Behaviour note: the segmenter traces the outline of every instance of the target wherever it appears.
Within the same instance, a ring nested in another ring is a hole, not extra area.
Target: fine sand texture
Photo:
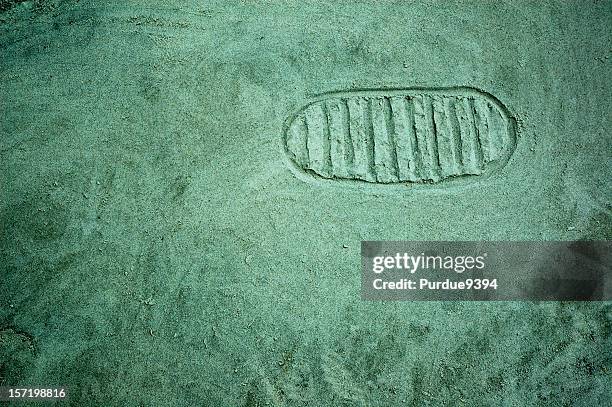
[[[69,386],[69,406],[612,406],[612,308],[610,302],[368,302],[361,299],[360,241],[365,240],[608,240],[612,234],[612,0],[308,1],[0,0],[0,385]]]

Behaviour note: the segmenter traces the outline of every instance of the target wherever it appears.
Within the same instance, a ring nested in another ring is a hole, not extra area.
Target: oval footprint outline
[[[314,181],[377,186],[451,184],[476,181],[487,177],[505,166],[516,149],[516,122],[507,109],[498,99],[487,93],[473,88],[462,87],[458,88],[416,88],[367,90],[327,93],[314,98],[286,120],[282,138],[283,149],[290,167],[301,178]]]

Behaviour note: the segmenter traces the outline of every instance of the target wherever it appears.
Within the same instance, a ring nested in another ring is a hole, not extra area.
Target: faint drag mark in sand
[[[610,228],[612,220],[612,202],[610,198],[610,189],[606,182],[608,178],[605,166],[597,169],[593,172],[589,172],[587,176],[582,176],[579,168],[567,165],[564,169],[562,174],[564,187],[562,198],[563,209],[566,213],[560,222],[560,226],[565,228],[565,231],[574,234],[581,234],[580,239],[591,240],[609,239],[612,235]]]
[[[8,327],[0,330],[0,385],[16,385],[26,376],[28,371],[32,368],[36,354],[36,350],[33,337],[27,333]]]

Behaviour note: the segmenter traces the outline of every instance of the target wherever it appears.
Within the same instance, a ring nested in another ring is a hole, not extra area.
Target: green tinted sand
[[[271,405],[275,406],[376,405],[610,406],[612,310],[609,303],[371,303],[360,300],[360,240],[540,240],[609,239],[612,231],[611,88],[612,3],[608,1],[267,2],[99,1],[4,1],[0,6],[0,385],[67,385],[71,391],[69,405]],[[285,121],[319,94],[367,89],[456,88],[471,87],[496,97],[516,122],[516,147],[508,162],[491,176],[460,188],[409,184],[386,190],[307,182],[289,167],[282,144]]]

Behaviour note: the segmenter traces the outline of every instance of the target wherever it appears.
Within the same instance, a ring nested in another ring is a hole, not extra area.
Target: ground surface
[[[609,303],[372,303],[360,300],[360,240],[528,240],[609,239],[612,230],[611,205],[612,3],[608,1],[269,2],[89,1],[0,1],[0,9],[0,384],[63,384],[72,390],[70,405],[427,405],[582,406],[611,405],[612,310]],[[378,191],[314,186],[295,177],[283,160],[279,142],[285,119],[317,93],[365,88],[408,88],[423,86],[469,86],[494,94],[517,120],[519,141],[510,162],[495,177],[462,189]]]

